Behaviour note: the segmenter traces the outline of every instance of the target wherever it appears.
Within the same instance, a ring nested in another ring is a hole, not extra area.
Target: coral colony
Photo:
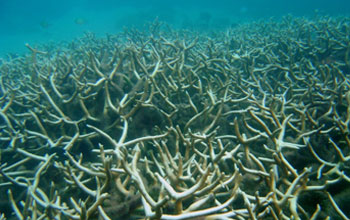
[[[349,219],[350,153],[349,123],[350,119],[350,19],[345,17],[294,18],[288,16],[278,21],[271,20],[238,25],[220,33],[198,33],[191,31],[172,29],[155,22],[145,31],[130,29],[118,35],[109,35],[101,40],[90,33],[72,42],[43,45],[26,45],[30,51],[28,56],[11,56],[1,60],[0,73],[0,135],[1,163],[0,167],[1,219],[162,219],[166,220],[183,219]]]

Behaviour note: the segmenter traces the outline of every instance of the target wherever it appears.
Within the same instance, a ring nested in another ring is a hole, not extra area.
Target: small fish
[[[48,21],[44,20],[42,20],[39,24],[41,28],[46,29],[50,27],[51,25]]]
[[[87,22],[88,21],[84,18],[78,17],[80,18],[75,18],[74,21],[75,24],[80,25],[85,25]]]

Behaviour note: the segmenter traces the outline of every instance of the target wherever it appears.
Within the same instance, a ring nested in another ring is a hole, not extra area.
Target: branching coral
[[[345,187],[335,191],[339,183],[349,185],[349,157],[350,143],[348,126],[350,121],[349,44],[350,20],[346,18],[331,18],[321,17],[316,20],[286,17],[282,20],[241,25],[219,34],[194,33],[182,30],[164,30],[157,24],[152,25],[149,32],[142,33],[130,30],[120,35],[99,39],[90,34],[69,44],[35,47],[28,46],[32,55],[3,60],[0,69],[0,128],[1,166],[0,190],[8,199],[8,203],[0,207],[12,207],[12,212],[6,211],[0,218],[37,219],[189,219],[315,219],[328,216],[346,219],[349,213],[343,208]]]

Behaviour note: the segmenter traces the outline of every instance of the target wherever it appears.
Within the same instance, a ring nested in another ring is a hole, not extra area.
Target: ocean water
[[[33,1],[19,0],[0,0],[0,57],[8,53],[22,53],[27,51],[24,43],[38,44],[56,41],[68,41],[81,36],[86,32],[92,32],[101,36],[107,33],[114,34],[122,31],[123,27],[141,27],[146,23],[157,18],[176,27],[211,29],[222,28],[242,22],[273,17],[278,17],[288,14],[299,16],[311,16],[315,13],[321,13],[331,15],[340,15],[349,14],[350,8],[350,1],[342,0],[306,0],[283,1],[277,0],[223,0],[209,1],[179,0],[175,1],[163,0],[150,0],[146,1],[138,0],[123,1],[119,0],[104,0],[100,1],[94,0],[37,0]]]

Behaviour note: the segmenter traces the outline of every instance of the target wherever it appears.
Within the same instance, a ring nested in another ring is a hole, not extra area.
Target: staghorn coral
[[[0,134],[1,164],[0,192],[8,198],[0,219],[123,219],[316,219],[321,216],[347,219],[348,214],[344,208],[346,189],[339,186],[349,184],[349,149],[350,93],[348,75],[350,70],[349,43],[350,20],[345,17],[334,18],[322,17],[315,19],[285,17],[280,21],[259,22],[240,25],[219,34],[195,33],[188,31],[163,28],[157,23],[152,24],[149,31],[128,30],[122,34],[100,39],[89,33],[84,37],[70,43],[35,47],[27,46],[32,53],[28,56],[4,59],[0,67]],[[7,211],[10,203],[13,212]]]

